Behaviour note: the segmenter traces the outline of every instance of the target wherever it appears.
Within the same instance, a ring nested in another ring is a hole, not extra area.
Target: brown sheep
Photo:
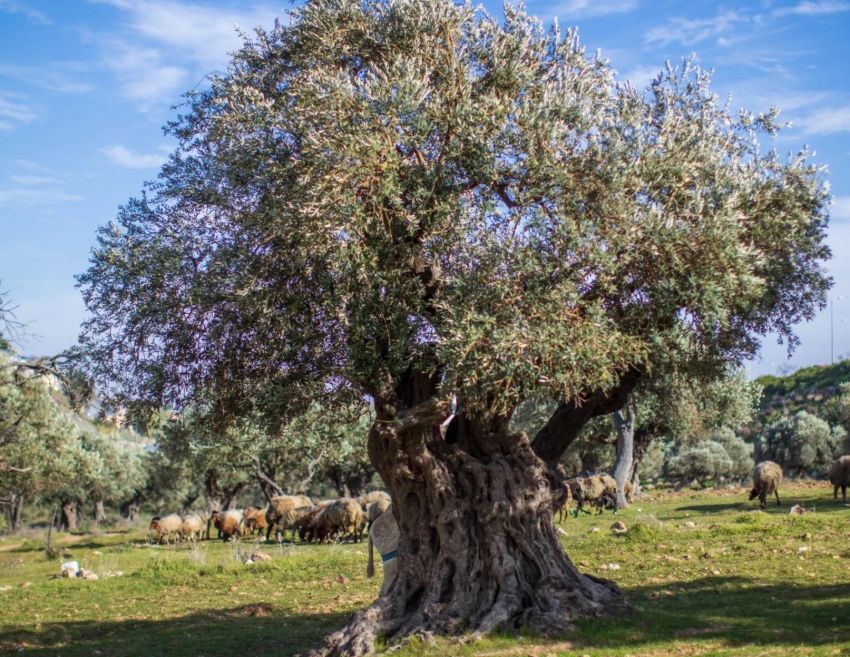
[[[240,537],[242,530],[242,520],[243,514],[242,510],[228,510],[216,512],[213,516],[213,523],[219,531],[219,535],[222,540],[227,541],[234,537]]]
[[[158,543],[162,543],[164,538],[167,544],[171,537],[175,540],[179,539],[182,526],[182,519],[177,513],[167,515],[163,517],[155,516],[152,520],[149,527],[149,531],[155,535]]]
[[[294,523],[301,515],[292,513],[294,510],[305,507],[312,507],[313,503],[310,498],[302,494],[292,495],[293,496],[286,495],[274,497],[270,502],[266,511],[266,541],[269,542],[272,531],[276,531],[285,536],[286,529],[291,529],[293,541],[295,532]]]
[[[256,507],[249,506],[244,509],[243,514],[243,525],[245,535],[250,535],[255,533],[260,535],[264,534],[267,528],[266,509],[260,509]]]
[[[771,461],[762,461],[756,465],[753,471],[753,487],[749,494],[749,501],[758,497],[760,502],[760,508],[764,509],[766,506],[766,499],[772,493],[776,495],[777,505],[781,504],[778,493],[778,489],[782,482],[783,475],[781,467],[777,464]]]
[[[839,488],[841,488],[843,501],[846,505],[847,499],[847,487],[850,486],[850,456],[844,455],[837,459],[832,466],[830,470],[829,479],[834,488],[834,499],[837,499],[837,495]]]
[[[318,512],[314,513],[305,528],[302,539],[307,541],[314,540],[322,541],[332,539],[345,539],[350,538],[356,541],[362,540],[362,533],[365,526],[365,515],[362,508],[357,501],[352,498],[340,498],[318,509]]]
[[[569,514],[570,504],[573,499],[572,491],[569,484],[565,481],[563,484],[565,495],[564,500],[557,513],[558,517],[558,522],[562,522]]]
[[[200,540],[203,535],[206,523],[200,514],[196,513],[183,514],[180,535],[182,540]]]
[[[363,509],[368,509],[370,505],[376,502],[384,502],[389,505],[391,499],[389,493],[379,490],[367,493],[357,498],[356,499]]]
[[[587,505],[595,507],[600,514],[606,506],[614,509],[616,497],[612,497],[609,491],[613,480],[609,475],[593,475],[588,477],[579,477],[568,480],[568,484],[571,490],[572,496],[576,501],[576,517],[580,511],[591,513],[584,508]],[[616,489],[616,483],[613,488]]]

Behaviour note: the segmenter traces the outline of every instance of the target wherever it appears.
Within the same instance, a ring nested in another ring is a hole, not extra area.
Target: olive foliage
[[[395,390],[410,369],[440,376],[442,394],[456,394],[467,414],[508,416],[529,396],[574,404],[622,384],[626,371],[650,377],[657,364],[674,359],[696,376],[712,376],[753,356],[769,331],[794,346],[793,326],[821,307],[830,282],[823,269],[829,196],[821,171],[804,152],[784,158],[760,145],[777,133],[776,114],[732,113],[710,90],[710,75],[689,62],[665,68],[645,91],[617,82],[610,64],[586,53],[575,30],[548,29],[521,9],[507,5],[503,21],[451,0],[314,0],[293,11],[289,22],[256,32],[209,87],[188,93],[183,113],[167,127],[179,144],[157,180],[122,208],[116,220],[100,229],[89,269],[78,278],[89,313],[82,338],[96,376],[117,394],[158,406],[211,399],[210,410],[224,418],[260,413],[270,422],[283,422],[315,402],[352,404],[371,395],[390,416],[399,408]]]

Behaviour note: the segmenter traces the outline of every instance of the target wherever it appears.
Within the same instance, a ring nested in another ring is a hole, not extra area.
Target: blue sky
[[[240,47],[237,30],[269,25],[291,5],[285,2],[205,2],[201,0],[0,0],[0,284],[18,305],[17,318],[29,323],[29,335],[19,347],[27,354],[54,353],[74,343],[84,310],[72,276],[85,269],[97,226],[114,218],[119,205],[140,191],[143,181],[154,178],[172,144],[160,128],[173,114],[182,92],[204,83],[205,75],[225,68],[228,52]],[[731,105],[759,111],[778,105],[783,119],[792,123],[775,144],[779,152],[796,151],[806,143],[817,153],[816,161],[827,166],[834,198],[830,239],[833,251],[835,355],[850,355],[850,314],[850,41],[850,0],[795,0],[722,3],[693,1],[685,3],[660,0],[528,0],[526,9],[547,21],[557,16],[562,26],[577,25],[589,50],[601,49],[621,75],[638,86],[646,85],[667,59],[675,63],[694,52],[701,66],[715,70],[715,90],[724,98],[732,93]],[[798,331],[803,343],[788,363],[784,348],[767,340],[760,361],[750,365],[751,374],[774,373],[784,367],[830,362],[830,325],[828,309]],[[501,2],[484,2],[489,11],[500,14]]]

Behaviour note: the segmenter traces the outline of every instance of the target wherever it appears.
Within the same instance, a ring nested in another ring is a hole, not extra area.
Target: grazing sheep
[[[272,530],[284,536],[287,529],[292,530],[292,540],[295,534],[294,523],[304,514],[293,513],[297,508],[312,507],[313,503],[310,498],[302,494],[273,497],[266,511],[266,541],[269,542]]]
[[[182,516],[182,523],[180,531],[180,536],[182,540],[201,540],[206,526],[206,522],[199,513],[190,513]]]
[[[345,539],[350,538],[355,541],[361,541],[366,518],[362,508],[357,501],[352,498],[340,498],[321,507],[311,517],[304,528],[301,539],[306,541],[315,540],[320,542],[332,539]]]
[[[756,465],[753,471],[753,487],[749,494],[749,501],[758,497],[760,502],[760,508],[765,508],[767,497],[772,493],[776,495],[777,505],[781,504],[778,493],[778,489],[782,482],[783,475],[781,467],[777,464],[771,461],[762,461]]]
[[[381,556],[383,564],[383,583],[381,588],[380,595],[385,596],[398,574],[398,546],[400,532],[392,511],[389,509],[376,519],[369,530],[368,539],[368,559],[366,577],[374,577],[375,571],[373,556],[373,546],[377,549]]]
[[[390,496],[387,492],[378,490],[367,493],[357,498],[356,499],[363,509],[368,509],[370,505],[376,502],[384,502],[388,505],[391,500]]]
[[[841,488],[843,501],[846,505],[847,499],[847,487],[850,486],[850,456],[844,455],[837,459],[832,466],[830,470],[829,479],[834,488],[834,499],[837,499],[838,488]]]
[[[213,516],[213,523],[219,531],[219,535],[222,540],[226,541],[230,540],[234,536],[238,538],[241,534],[242,528],[243,510],[228,510],[216,512]]]
[[[576,501],[576,517],[580,511],[590,514],[584,507],[588,505],[595,507],[600,514],[607,507],[615,510],[616,493],[612,496],[610,492],[611,483],[615,480],[608,475],[593,475],[588,477],[579,477],[568,480],[572,496]],[[614,481],[614,490],[616,491],[616,484]]]
[[[565,481],[563,485],[565,493],[565,498],[557,513],[558,517],[558,522],[562,522],[569,514],[570,504],[573,499],[572,491],[569,484]]]
[[[243,514],[243,526],[245,535],[251,535],[255,533],[263,535],[267,528],[266,509],[260,509],[256,507],[249,506],[244,509]]]
[[[175,541],[179,539],[183,521],[179,514],[170,514],[163,517],[155,516],[152,520],[149,527],[149,531],[155,535],[158,543],[162,543],[164,538],[167,544],[172,537]]]
[[[383,498],[366,505],[366,515],[368,524],[368,528],[370,528],[377,518],[385,512],[390,507],[391,503],[388,499],[383,499]]]

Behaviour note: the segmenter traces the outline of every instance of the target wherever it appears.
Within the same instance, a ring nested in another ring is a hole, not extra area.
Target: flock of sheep
[[[304,494],[275,496],[265,509],[250,506],[246,508],[212,512],[192,512],[181,515],[176,513],[152,518],[149,529],[150,533],[158,543],[197,540],[210,537],[212,528],[217,530],[218,538],[226,540],[264,534],[267,541],[271,540],[273,532],[276,540],[285,540],[288,531],[293,542],[297,534],[303,542],[325,542],[333,540],[362,541],[364,532],[390,505],[389,495],[382,491],[375,491],[357,498],[346,497],[315,503]]]
[[[273,498],[265,509],[255,507],[213,512],[195,512],[153,517],[149,531],[158,542],[184,541],[210,538],[211,528],[215,526],[219,538],[226,540],[264,534],[266,541],[271,541],[273,532],[277,541],[286,540],[288,531],[290,542],[298,535],[302,542],[361,541],[365,533],[390,506],[390,496],[382,491],[375,491],[357,498],[346,497],[315,503],[304,494],[284,495]],[[609,474],[596,474],[590,476],[567,479],[564,483],[565,500],[558,512],[559,523],[567,516],[574,501],[576,517],[581,511],[590,513],[586,507],[595,508],[600,514],[605,508],[616,509],[616,482]],[[778,491],[783,479],[781,466],[771,461],[762,461],[753,470],[753,485],[748,499],[758,499],[763,509],[770,495],[775,495],[778,505],[780,500]],[[844,503],[850,480],[850,456],[841,456],[832,466],[829,477],[836,499],[840,487]],[[627,499],[631,499],[632,487],[627,481],[624,491]],[[378,537],[380,543],[388,542],[382,537]],[[370,557],[372,538],[370,534]]]

